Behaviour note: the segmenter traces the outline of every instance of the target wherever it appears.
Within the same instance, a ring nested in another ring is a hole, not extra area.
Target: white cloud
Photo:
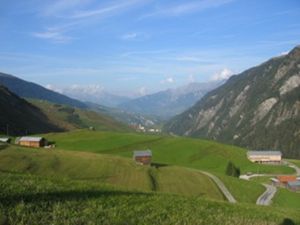
[[[50,90],[58,92],[62,94],[73,95],[73,96],[80,95],[91,95],[102,94],[104,90],[104,89],[101,85],[97,84],[85,85],[73,84],[69,86],[65,86],[61,87],[56,85],[48,84],[45,87]]]
[[[80,93],[84,94],[88,94],[92,95],[97,94],[101,94],[104,90],[104,89],[101,85],[97,84],[85,85],[74,84],[64,90],[67,92]]]
[[[47,4],[42,12],[43,15],[46,16],[56,16],[66,12],[66,11],[73,10],[75,9],[83,6],[90,2],[90,0],[57,0],[55,1],[51,1],[51,4]]]
[[[281,56],[287,55],[289,52],[290,51],[283,51],[285,52],[281,52],[280,55]]]
[[[215,81],[223,80],[228,79],[231,75],[232,77],[233,73],[230,69],[226,68],[224,68],[224,69],[216,73],[212,76],[212,80]]]
[[[138,34],[136,33],[126,33],[128,34],[123,34],[125,35],[121,36],[121,39],[126,40],[132,40],[137,38]]]
[[[88,10],[84,10],[76,11],[71,14],[69,18],[74,19],[80,19],[93,17],[98,16],[110,16],[116,13],[120,13],[121,12],[144,2],[146,1],[136,0],[127,0],[129,1],[117,2],[119,3],[103,6],[103,5],[100,7],[96,9]]]
[[[190,62],[201,62],[204,60],[199,58],[200,57],[188,56],[181,56],[176,58],[177,61]]]
[[[135,7],[137,7],[148,2],[150,0],[137,0],[117,1],[113,3],[100,5],[94,0],[58,0],[56,1],[50,3],[52,4],[45,4],[44,8],[39,14],[45,17],[55,17],[60,18],[62,22],[53,26],[53,28],[46,27],[43,32],[34,32],[31,34],[35,37],[51,41],[55,43],[65,43],[71,41],[73,38],[69,35],[65,35],[71,31],[77,30],[89,25],[90,24],[95,22],[99,22],[99,18],[103,18],[112,17],[118,15]],[[133,33],[126,38],[135,38]]]
[[[148,90],[147,88],[143,86],[144,87],[140,87],[137,92],[138,97],[139,96],[143,96],[147,94]]]
[[[50,40],[56,43],[65,43],[70,42],[73,38],[69,36],[65,35],[61,31],[53,29],[47,29],[47,31],[42,32],[38,32],[32,33],[33,36],[38,38],[43,39]]]
[[[175,79],[172,77],[168,77],[166,78],[160,82],[162,83],[160,84],[171,84],[175,82]]]
[[[211,8],[215,8],[220,6],[231,2],[235,0],[206,0],[198,1],[200,0],[196,1],[188,2],[178,4],[171,6],[164,6],[153,12],[145,15],[140,18],[144,18],[156,16],[177,16],[190,13],[193,13],[205,10]]]
[[[192,83],[196,82],[196,78],[195,75],[191,74],[192,75],[189,75],[187,79],[188,83]]]
[[[59,88],[53,85],[49,84],[48,84],[44,87],[52,91],[58,92],[58,93],[62,94],[63,93],[62,89]]]

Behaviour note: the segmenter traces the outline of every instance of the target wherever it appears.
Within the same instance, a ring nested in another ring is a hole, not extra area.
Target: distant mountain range
[[[113,108],[121,104],[130,100],[131,100],[131,98],[123,96],[116,95],[108,92],[104,90],[98,85],[88,85],[84,86],[76,85],[72,85],[68,87],[61,88],[57,88],[51,85],[47,87],[51,90],[56,91],[62,94],[79,100],[83,102],[91,102],[100,105]]]
[[[0,83],[19,96],[24,98],[41,99],[60,104],[64,104],[80,108],[87,108],[87,106],[83,103],[79,101],[53,91],[47,89],[37,84],[23,80],[14,76],[8,74],[2,73],[0,73]]]
[[[124,103],[119,105],[118,107],[124,110],[131,112],[139,113],[143,115],[149,115],[156,116],[162,119],[169,119],[174,116],[184,111],[193,105],[207,93],[212,90],[224,83],[224,81],[211,81],[213,82],[201,83],[191,83],[185,86],[173,89],[158,92],[154,94],[144,96]]]
[[[0,85],[0,133],[4,134],[15,135],[20,135],[35,133],[42,133],[47,132],[62,131],[63,129],[51,123],[45,114],[37,107],[29,103],[15,94],[10,91],[4,86]]]
[[[49,89],[37,84],[23,80],[15,76],[3,73],[0,73],[0,85],[2,84],[17,95],[23,98],[31,99],[35,99],[47,101],[51,103],[61,104],[81,109],[91,110],[96,112],[113,118],[118,121],[123,123],[130,124],[135,123],[144,125],[157,123],[158,121],[152,118],[150,119],[138,114],[134,113],[126,112],[123,110],[109,107],[98,104],[86,102],[81,102],[80,100],[74,99],[65,95]],[[110,97],[114,99],[116,105],[116,98],[112,95],[106,95],[106,97],[102,96],[101,98],[107,99],[104,101],[109,101]],[[83,91],[82,99],[90,99],[85,97]],[[78,96],[81,91],[77,91]],[[97,99],[97,96],[94,97]]]
[[[165,125],[164,130],[173,134],[197,137],[208,138],[243,146],[253,149],[275,149],[282,150],[285,157],[296,157],[300,158],[300,47],[296,47],[289,54],[274,58],[260,65],[247,70],[240,74],[232,77],[223,85],[208,94],[188,110],[174,118]]]
[[[0,133],[6,133],[8,125],[9,134],[23,135],[27,133],[42,133],[47,132],[69,130],[83,128],[93,127],[99,130],[110,130],[121,131],[130,130],[128,126],[113,119],[114,114],[110,115],[108,107],[107,113],[103,113],[78,100],[73,99],[62,94],[49,90],[37,84],[23,80],[11,75],[0,73],[0,85],[1,89],[0,108]],[[120,119],[118,116],[116,120]]]

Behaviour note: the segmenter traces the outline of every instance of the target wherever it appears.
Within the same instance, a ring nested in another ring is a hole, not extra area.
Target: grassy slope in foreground
[[[273,200],[273,204],[274,206],[283,207],[294,208],[300,210],[300,193],[298,193],[292,192],[286,189],[280,188],[279,188]],[[300,212],[299,213],[300,215]]]
[[[130,225],[141,224],[150,225],[155,224],[160,225],[164,224],[221,225],[251,225],[253,224],[260,225],[300,224],[300,216],[299,211],[288,209],[283,209],[268,207],[260,207],[241,204],[236,205],[225,203],[206,200],[202,198],[193,198],[162,194],[134,192],[130,192],[116,189],[112,187],[100,185],[91,181],[74,181],[66,179],[61,180],[57,178],[51,179],[27,175],[0,173],[0,225],[13,224],[23,225],[28,224],[51,224],[55,225],[70,224],[125,224]]]
[[[49,140],[56,141],[57,147],[65,150],[86,151],[98,153],[114,154],[128,157],[132,157],[133,150],[150,148],[153,152],[153,160],[156,162],[184,166],[224,174],[229,160],[231,160],[236,166],[240,167],[242,173],[251,172],[258,173],[293,173],[294,170],[285,166],[260,165],[252,163],[247,159],[245,149],[210,141],[189,138],[146,135],[131,133],[97,132],[81,130],[72,132],[47,134]]]
[[[114,154],[132,158],[132,151],[138,149],[143,149],[150,148],[153,152],[153,160],[157,162],[194,168],[212,172],[221,178],[232,193],[239,202],[247,202],[255,203],[257,198],[265,190],[263,186],[257,182],[245,181],[230,177],[224,175],[227,164],[230,159],[233,163],[240,167],[243,173],[250,171],[254,172],[269,173],[293,173],[293,169],[283,166],[270,166],[254,164],[248,161],[246,157],[246,151],[243,149],[210,141],[206,141],[197,139],[173,137],[167,137],[151,135],[143,135],[131,133],[94,132],[83,131],[72,132],[56,134],[50,134],[46,136],[51,140],[55,140],[59,148],[80,151],[90,151],[98,153]]]
[[[126,125],[122,123],[117,121],[106,115],[83,109],[76,108],[64,105],[51,103],[43,100],[36,100],[30,99],[30,102],[42,110],[47,116],[52,123],[64,129],[68,130],[72,130],[80,128],[86,128],[93,127],[97,130],[108,131],[130,131],[131,129]]]
[[[155,191],[194,196],[202,196],[223,201],[223,196],[215,185],[209,178],[198,172],[191,171],[187,169],[174,166],[167,167],[153,168],[136,165],[133,161],[122,157],[97,154],[85,152],[73,152],[56,150],[34,149],[11,146],[0,151],[0,170],[5,171],[23,173],[29,173],[43,176],[64,177],[77,180],[87,180],[110,184],[125,189],[143,191]]]

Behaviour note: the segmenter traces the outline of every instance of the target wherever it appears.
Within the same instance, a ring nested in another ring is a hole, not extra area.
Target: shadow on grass
[[[56,202],[73,201],[78,201],[90,199],[94,199],[112,196],[149,196],[154,194],[149,193],[139,192],[116,191],[95,190],[77,191],[66,191],[56,192],[40,193],[26,194],[22,194],[0,197],[0,201],[1,205],[6,206],[12,206],[17,204],[21,202],[28,203],[51,202],[55,203]]]
[[[157,169],[163,167],[165,167],[170,166],[168,164],[158,163],[151,163],[151,167],[155,167]]]
[[[7,144],[3,143],[0,142],[0,151],[5,149],[9,146]]]
[[[285,218],[280,225],[296,225],[296,223],[292,220],[288,218]]]

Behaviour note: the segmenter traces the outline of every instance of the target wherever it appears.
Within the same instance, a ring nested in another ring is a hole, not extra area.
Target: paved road
[[[266,184],[262,184],[266,187],[266,191],[257,199],[256,204],[259,205],[264,205],[266,206],[271,204],[272,203],[272,199],[274,196],[277,190],[278,189],[274,186]]]
[[[252,174],[250,175],[240,175],[239,179],[240,177],[240,179],[249,180],[254,177],[261,177],[268,176],[272,177],[276,175],[264,174]]]
[[[300,168],[294,164],[288,161],[284,160],[284,163],[288,165],[289,167],[293,168],[296,172],[296,176],[300,176]]]
[[[266,190],[257,200],[256,204],[259,205],[269,205],[272,203],[272,199],[276,193],[277,192],[277,188],[276,187],[271,185],[263,184],[266,188]],[[254,177],[269,176],[271,177],[278,176],[278,174],[254,174],[250,175],[242,175],[241,174],[240,179],[249,180]],[[300,176],[300,168],[294,164],[288,161],[284,160],[283,162],[287,165],[295,170],[296,174],[296,176]]]
[[[238,202],[236,200],[226,187],[224,184],[219,178],[212,174],[204,171],[198,171],[205,175],[211,178],[218,187],[223,194],[230,203],[234,203]]]
[[[243,174],[245,175],[240,175],[239,179],[249,180],[254,177],[273,177],[285,175],[287,174],[253,174],[249,175]],[[296,176],[300,176],[300,168],[296,165],[288,161],[284,160],[283,159],[283,163],[291,168],[293,168],[294,169],[296,173],[295,174]]]

